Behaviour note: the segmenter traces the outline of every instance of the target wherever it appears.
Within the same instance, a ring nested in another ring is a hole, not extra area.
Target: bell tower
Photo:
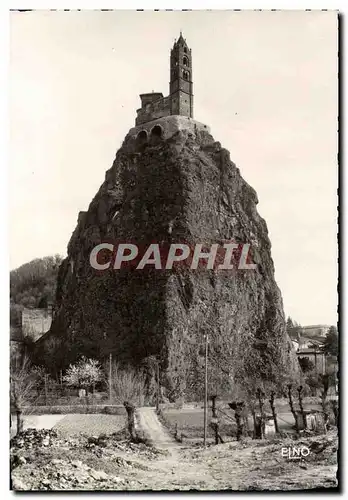
[[[192,62],[191,49],[189,49],[185,40],[180,31],[180,38],[175,42],[171,51],[170,60],[170,89],[171,115],[180,115],[193,118],[193,94],[192,71]]]

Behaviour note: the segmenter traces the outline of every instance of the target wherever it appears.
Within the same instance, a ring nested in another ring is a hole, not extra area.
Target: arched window
[[[143,130],[139,132],[136,138],[136,144],[138,148],[143,149],[143,148],[147,142],[148,138],[148,135],[146,130]]]
[[[147,140],[148,135],[146,130],[143,130],[139,132],[137,136],[137,139],[142,140]]]
[[[151,131],[151,136],[158,137],[162,137],[162,127],[159,125],[157,125],[153,127]]]
[[[187,53],[187,47],[184,47],[184,53]]]
[[[183,70],[183,77],[185,80],[189,80],[189,72],[185,70]]]
[[[185,55],[183,58],[183,63],[185,66],[189,66],[188,59]]]

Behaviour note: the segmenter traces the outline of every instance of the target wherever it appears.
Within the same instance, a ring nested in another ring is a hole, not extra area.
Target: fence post
[[[45,374],[44,377],[44,382],[45,398],[45,406],[47,406],[48,402],[47,385],[47,374]]]
[[[113,403],[112,402],[112,353],[110,353],[109,356],[109,404]]]

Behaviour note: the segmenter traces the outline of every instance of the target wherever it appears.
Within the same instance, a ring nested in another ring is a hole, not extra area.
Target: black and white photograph
[[[88,10],[10,10],[9,19],[8,109],[9,113],[9,353],[9,489],[15,491],[216,492],[336,492],[341,488],[338,471],[340,386],[338,308],[338,216],[339,12],[335,10],[110,10],[97,8]]]

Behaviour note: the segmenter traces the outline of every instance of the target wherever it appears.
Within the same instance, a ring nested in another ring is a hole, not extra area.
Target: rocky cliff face
[[[296,369],[297,364],[286,332],[281,295],[274,279],[274,268],[266,224],[256,211],[257,193],[244,181],[229,154],[207,131],[180,130],[169,139],[155,138],[148,143],[141,144],[128,134],[110,170],[106,172],[105,180],[86,212],[80,213],[77,226],[68,245],[68,254],[59,271],[56,311],[51,330],[39,343],[40,356],[57,369],[63,368],[83,354],[105,360],[111,351],[115,359],[138,366],[151,355],[160,358],[161,384],[170,400],[185,394],[191,396],[196,391],[204,353],[204,334],[209,333],[210,362],[233,380],[242,382],[248,376],[275,381],[283,374]],[[151,265],[142,270],[129,269],[98,271],[92,268],[89,261],[91,249],[101,242],[137,242],[143,246],[152,242],[203,243],[207,245],[227,241],[250,244],[251,261],[257,264],[257,270],[192,270],[184,266],[166,270],[156,270]]]

